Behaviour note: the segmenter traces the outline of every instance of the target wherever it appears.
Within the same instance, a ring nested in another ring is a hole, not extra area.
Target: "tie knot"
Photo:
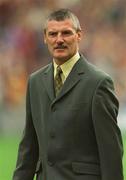
[[[57,74],[61,74],[62,72],[62,70],[60,66],[57,66]]]

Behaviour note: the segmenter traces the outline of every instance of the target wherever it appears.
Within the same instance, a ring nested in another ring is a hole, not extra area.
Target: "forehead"
[[[59,21],[54,20],[48,21],[47,25],[47,29],[45,30],[49,31],[53,31],[58,30],[58,31],[66,29],[69,29],[74,30],[74,26],[72,20],[70,19],[65,19],[67,20]]]

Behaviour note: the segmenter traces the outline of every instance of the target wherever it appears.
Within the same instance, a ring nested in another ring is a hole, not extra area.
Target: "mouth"
[[[57,46],[53,49],[56,50],[62,50],[67,49],[67,46],[61,45]]]

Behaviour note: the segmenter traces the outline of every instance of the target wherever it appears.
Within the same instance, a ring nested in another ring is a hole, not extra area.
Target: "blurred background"
[[[48,14],[48,13],[57,8],[69,8],[77,15],[80,21],[84,35],[80,47],[80,52],[84,54],[87,59],[101,68],[113,77],[116,91],[120,104],[119,116],[118,117],[118,122],[122,132],[124,147],[126,150],[126,0],[70,0],[72,1],[64,0],[0,0],[0,166],[2,170],[0,173],[0,180],[10,180],[12,177],[12,173],[15,166],[17,154],[18,145],[21,138],[25,120],[25,96],[28,77],[30,73],[52,61],[49,56],[48,51],[43,42],[43,34],[42,30],[45,18]],[[126,173],[126,157],[124,154],[124,168]]]

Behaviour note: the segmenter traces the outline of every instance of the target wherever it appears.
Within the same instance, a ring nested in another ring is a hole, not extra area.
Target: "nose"
[[[58,33],[57,36],[56,42],[59,43],[63,43],[64,41],[63,37],[61,33]]]

